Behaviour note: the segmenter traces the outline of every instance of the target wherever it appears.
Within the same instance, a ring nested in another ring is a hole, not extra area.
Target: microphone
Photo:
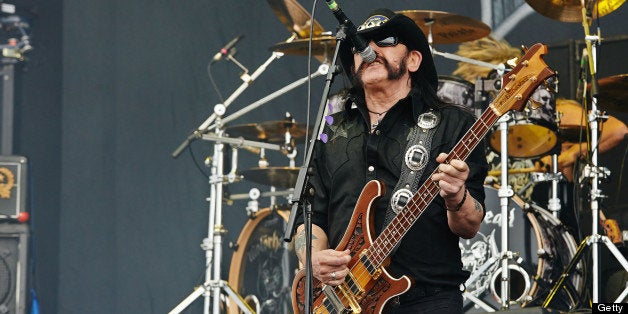
[[[576,99],[581,102],[584,96],[584,86],[586,82],[586,72],[587,74],[586,68],[588,64],[588,52],[586,48],[584,48],[582,54],[578,79],[578,83],[576,91]]]
[[[357,33],[357,29],[353,23],[344,13],[339,7],[335,0],[325,0],[327,5],[341,25],[345,25],[347,29],[346,35],[351,41],[355,50],[360,56],[364,62],[368,63],[372,63],[376,58],[376,54],[365,39]]]
[[[219,52],[215,54],[212,60],[212,62],[216,62],[222,59],[223,56],[228,55],[230,50],[236,45],[236,43],[244,37],[241,33],[240,35],[239,35],[233,39],[222,48],[221,48]]]

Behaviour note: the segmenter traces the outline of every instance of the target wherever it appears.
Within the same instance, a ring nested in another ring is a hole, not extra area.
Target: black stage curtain
[[[291,36],[266,1],[148,0],[88,0],[72,1],[50,0],[46,1],[14,1],[32,17],[34,50],[21,77],[18,93],[19,119],[16,153],[28,156],[32,164],[34,239],[37,272],[31,278],[40,298],[42,311],[48,313],[165,313],[182,301],[205,277],[205,253],[199,246],[208,233],[208,169],[202,164],[212,151],[212,142],[197,140],[175,160],[170,155],[178,145],[212,113],[215,104],[224,102],[208,80],[208,61],[223,45],[239,34],[246,36],[237,44],[236,57],[251,73],[272,56],[269,48]],[[286,55],[271,63],[259,77],[226,111],[232,113],[308,74],[305,56]],[[531,45],[537,42],[552,44],[584,38],[582,28],[579,23],[564,23],[532,13],[505,38],[513,45]],[[308,119],[306,84],[235,120],[231,125],[280,120],[289,112],[301,124]],[[232,252],[227,243],[235,241],[247,221],[245,201],[239,200],[223,207],[222,219],[228,232],[223,239],[222,277],[226,280]],[[395,10],[439,10],[481,19],[480,1],[408,1],[385,3]],[[242,71],[231,62],[220,61],[210,68],[224,100],[243,82],[239,77]],[[364,18],[370,9],[384,5],[381,1],[341,1],[342,10],[357,23]],[[627,29],[625,6],[601,21],[605,36],[620,35]],[[617,54],[612,61],[603,57],[601,76],[628,73],[626,65]],[[314,15],[326,30],[334,32],[337,24],[321,0]],[[226,187],[231,194],[247,193],[253,186],[267,192],[268,186],[250,182],[237,182]],[[257,167],[258,156],[241,149],[238,169]],[[324,80],[319,77],[312,81],[311,107],[317,108]],[[451,74],[457,62],[436,58],[440,74]],[[288,166],[288,159],[279,153],[269,152],[270,166]],[[569,54],[553,59],[568,67]],[[442,45],[441,50],[454,52],[457,45]],[[347,81],[338,76],[334,88],[340,88]],[[299,1],[309,12],[313,1]],[[203,303],[200,299],[190,307],[198,311]],[[303,153],[301,148],[296,163],[301,166]],[[268,199],[262,199],[260,207],[268,207]],[[606,193],[615,198],[617,191],[610,189]],[[627,204],[625,192],[618,203]],[[320,63],[313,59],[311,68],[316,69]]]

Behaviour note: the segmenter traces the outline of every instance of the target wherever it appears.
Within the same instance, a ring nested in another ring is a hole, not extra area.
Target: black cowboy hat
[[[422,61],[418,71],[410,74],[416,82],[418,75],[422,75],[429,84],[436,90],[438,86],[438,77],[428,42],[424,34],[412,19],[404,15],[396,13],[388,9],[382,8],[374,10],[370,13],[368,18],[357,28],[359,34],[370,40],[374,38],[379,39],[388,36],[397,36],[400,42],[404,44],[411,50],[418,50],[422,55]],[[351,70],[353,65],[353,54],[351,45],[349,40],[343,40],[340,46],[339,57],[346,74],[351,79],[353,79],[353,74]]]

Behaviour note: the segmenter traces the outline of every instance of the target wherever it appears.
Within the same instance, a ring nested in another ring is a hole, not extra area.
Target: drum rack
[[[186,147],[194,140],[201,139],[214,142],[214,148],[211,160],[211,175],[209,179],[210,188],[209,207],[208,238],[203,239],[201,246],[205,252],[206,257],[205,282],[197,288],[174,308],[168,314],[179,314],[198,298],[204,296],[204,314],[212,313],[216,314],[220,313],[221,292],[223,291],[232,298],[240,309],[247,314],[255,312],[237,292],[233,290],[227,281],[221,279],[222,245],[222,235],[227,232],[222,223],[223,184],[235,182],[236,178],[234,172],[224,176],[224,145],[229,144],[235,147],[245,146],[264,149],[276,150],[278,151],[287,149],[281,145],[245,140],[241,138],[230,138],[224,135],[223,123],[231,121],[285,93],[307,82],[312,78],[325,74],[330,67],[326,64],[321,64],[316,72],[285,86],[279,90],[253,103],[233,114],[224,118],[227,107],[255,80],[260,76],[273,61],[284,55],[280,52],[273,52],[269,58],[250,75],[246,74],[241,76],[243,83],[221,104],[215,104],[213,113],[176,148],[170,156],[177,158]],[[228,54],[227,59],[242,67],[242,65],[232,56]],[[286,133],[286,141],[290,141],[290,136]],[[296,150],[290,149],[291,154],[296,154]],[[271,191],[274,197],[275,191]]]

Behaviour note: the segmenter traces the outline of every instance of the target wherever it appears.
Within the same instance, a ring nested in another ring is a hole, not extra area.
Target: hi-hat
[[[582,5],[581,0],[550,0],[525,0],[534,10],[547,17],[564,22],[582,22]],[[618,9],[626,0],[596,0],[592,11],[592,17],[595,18],[604,16]],[[591,4],[591,0],[586,0],[585,5]]]
[[[243,170],[239,172],[245,180],[281,188],[294,188],[296,183],[298,174],[300,169],[297,167],[267,167],[265,168],[254,168]]]
[[[308,55],[309,39],[298,39],[290,42],[284,42],[276,44],[269,48],[269,50],[283,53],[289,55]],[[332,36],[325,36],[321,37],[312,38],[312,56],[332,56],[334,52],[336,39]]]
[[[280,120],[276,121],[271,121],[231,126],[225,128],[225,132],[231,137],[240,137],[249,140],[279,144],[284,144],[286,136],[286,131],[289,131],[291,138],[298,142],[302,141],[305,136],[305,126],[294,122]]]
[[[628,74],[622,74],[603,78],[598,80],[599,92],[598,97],[598,106],[603,109],[621,112],[628,112]],[[590,83],[588,88],[590,92]]]
[[[430,31],[432,35],[432,42],[438,44],[446,44],[459,43],[479,39],[488,36],[491,31],[490,27],[482,22],[468,17],[441,11],[413,10],[405,10],[395,12],[407,16],[411,18],[428,37]]]
[[[289,31],[295,33],[300,38],[308,38],[310,34],[311,15],[295,0],[267,0],[273,11],[278,17],[281,22],[287,27]],[[323,27],[314,19],[313,26],[313,37],[319,37],[324,31]]]

